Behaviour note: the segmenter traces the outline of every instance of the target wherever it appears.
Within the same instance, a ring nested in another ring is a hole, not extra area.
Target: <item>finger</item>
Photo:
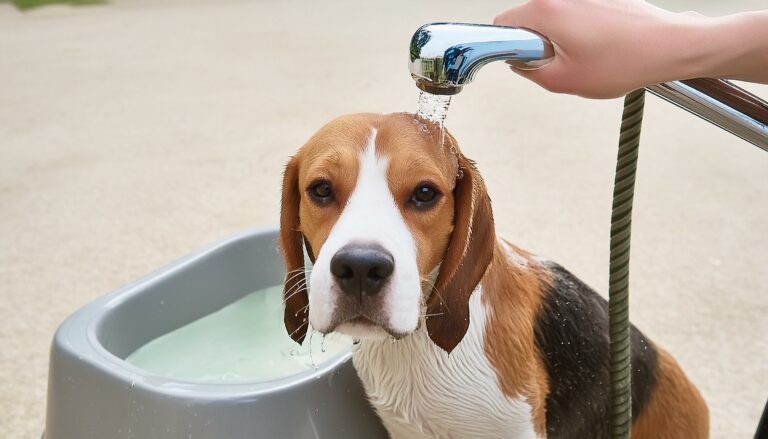
[[[528,3],[511,8],[498,14],[494,19],[493,24],[498,25],[516,27],[532,27],[531,18],[528,9]]]
[[[512,27],[524,28],[535,32],[551,40],[551,36],[547,32],[551,26],[551,22],[548,27],[546,18],[544,14],[545,10],[540,5],[541,2],[527,2],[522,5],[508,9],[497,15],[494,19],[493,24]]]

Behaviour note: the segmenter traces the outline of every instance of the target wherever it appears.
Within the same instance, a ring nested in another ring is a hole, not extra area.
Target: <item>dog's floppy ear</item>
[[[283,298],[285,307],[284,314],[284,323],[289,336],[298,343],[302,343],[306,335],[308,324],[308,304],[307,283],[304,264],[304,253],[303,248],[304,236],[300,228],[299,206],[300,202],[298,158],[293,157],[284,171],[282,194],[280,222],[280,244],[285,262],[287,272],[284,283]]]
[[[482,278],[493,256],[495,233],[490,200],[484,183],[473,162],[457,153],[460,172],[464,175],[457,180],[454,190],[455,208],[453,233],[445,255],[433,290],[428,300],[426,324],[429,335],[435,344],[450,353],[463,338],[469,326],[469,300],[473,291]]]

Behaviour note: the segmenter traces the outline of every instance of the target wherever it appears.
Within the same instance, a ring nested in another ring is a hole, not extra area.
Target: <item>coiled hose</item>
[[[611,401],[610,428],[611,439],[629,439],[631,434],[632,415],[630,347],[630,328],[628,295],[631,225],[631,219],[639,143],[643,114],[645,90],[641,89],[628,94],[625,98],[620,132],[618,153],[613,196],[610,235],[609,303],[610,369],[610,397]]]

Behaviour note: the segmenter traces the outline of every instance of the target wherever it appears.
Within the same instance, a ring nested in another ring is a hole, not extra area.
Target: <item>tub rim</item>
[[[222,240],[199,249],[143,276],[133,282],[87,304],[68,317],[59,327],[54,336],[53,345],[75,356],[86,366],[104,373],[124,382],[130,382],[130,388],[139,387],[145,391],[173,397],[182,397],[197,401],[206,401],[223,399],[258,398],[297,387],[311,380],[332,379],[334,370],[351,359],[352,353],[351,346],[314,368],[272,380],[259,381],[237,380],[221,382],[207,382],[172,378],[145,370],[129,363],[106,348],[99,338],[102,326],[121,304],[142,293],[153,284],[172,276],[209,257],[249,238],[262,237],[266,235],[277,235],[277,226],[262,226],[234,234]]]

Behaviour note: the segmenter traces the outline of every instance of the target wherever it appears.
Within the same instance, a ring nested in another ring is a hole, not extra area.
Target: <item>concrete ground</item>
[[[319,126],[338,114],[361,111],[415,111],[417,92],[405,66],[411,32],[424,22],[445,20],[487,22],[510,1],[355,2],[127,0],[91,8],[48,7],[21,14],[8,4],[0,4],[0,438],[39,437],[44,421],[48,348],[55,329],[65,317],[89,301],[202,246],[249,227],[277,223],[281,166]],[[768,155],[653,97],[649,97],[640,156],[632,262],[632,311],[634,323],[672,352],[704,394],[711,408],[713,438],[751,438],[768,391]],[[512,74],[501,64],[485,68],[474,83],[454,99],[446,124],[480,168],[489,184],[500,234],[533,251],[556,259],[599,290],[606,292],[610,202],[621,103],[552,95]],[[677,10],[693,9],[712,14],[765,7],[764,0],[723,2],[667,1],[658,4]],[[749,87],[768,97],[768,86]]]

